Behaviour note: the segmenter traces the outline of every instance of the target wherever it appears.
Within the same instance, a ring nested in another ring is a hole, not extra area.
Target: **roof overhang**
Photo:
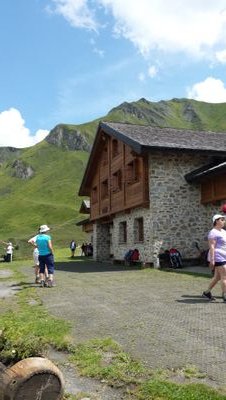
[[[210,177],[219,175],[225,172],[226,172],[226,159],[218,163],[214,162],[192,171],[189,173],[185,175],[185,178],[188,183],[199,182],[200,182]]]

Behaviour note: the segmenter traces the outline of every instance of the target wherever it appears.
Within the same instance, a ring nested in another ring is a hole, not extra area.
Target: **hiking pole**
[[[0,400],[55,400],[60,400],[63,398],[64,388],[64,381],[63,376],[59,369],[48,359],[39,357],[31,357],[18,362],[12,366],[8,368],[0,362]]]

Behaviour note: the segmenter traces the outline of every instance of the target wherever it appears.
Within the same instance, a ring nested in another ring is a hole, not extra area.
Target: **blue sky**
[[[167,100],[174,98],[191,98],[207,102],[218,103],[226,102],[226,0],[136,0],[2,0],[0,6],[0,146],[26,147],[34,144],[43,139],[50,129],[59,123],[80,124],[104,116],[109,110],[125,101],[131,102],[143,97],[151,101]]]

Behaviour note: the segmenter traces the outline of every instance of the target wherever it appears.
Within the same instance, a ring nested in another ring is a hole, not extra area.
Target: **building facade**
[[[211,217],[213,213],[219,212],[220,205],[226,200],[226,166],[224,162],[226,158],[226,134],[186,131],[172,129],[136,126],[128,124],[106,123],[100,123],[80,189],[79,194],[90,197],[90,222],[93,227],[93,236],[94,258],[98,260],[105,260],[111,258],[117,260],[122,260],[129,249],[138,248],[140,255],[141,261],[158,267],[159,254],[173,247],[178,249],[181,253],[183,258],[193,258],[197,257],[196,241],[203,248],[207,247],[206,235],[211,226]]]

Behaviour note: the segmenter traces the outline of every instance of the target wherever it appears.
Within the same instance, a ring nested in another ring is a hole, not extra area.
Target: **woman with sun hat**
[[[52,287],[53,285],[54,263],[53,250],[53,249],[51,237],[47,232],[49,232],[50,228],[46,225],[41,225],[39,229],[39,233],[36,238],[36,243],[39,253],[39,265],[40,271],[41,287],[47,286],[48,287]],[[48,275],[49,277],[47,282],[45,284],[44,278],[45,268],[45,264],[47,267],[48,271]]]

